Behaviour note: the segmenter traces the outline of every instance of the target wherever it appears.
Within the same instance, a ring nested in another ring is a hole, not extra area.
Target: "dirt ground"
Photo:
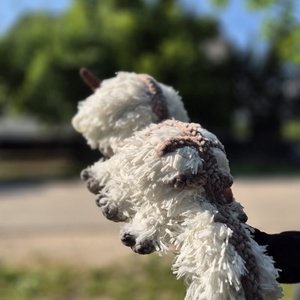
[[[5,189],[0,189],[0,260],[8,264],[31,264],[37,257],[61,261],[75,265],[85,266],[83,265],[100,266],[126,258],[134,255],[129,248],[123,246],[119,240],[119,224],[108,221],[104,218],[95,204],[93,195],[89,193],[81,181],[70,181],[66,182],[55,182]],[[286,230],[300,230],[299,210],[300,206],[300,178],[262,178],[248,179],[236,179],[233,188],[236,200],[242,203],[249,218],[249,224],[269,233],[274,233]]]

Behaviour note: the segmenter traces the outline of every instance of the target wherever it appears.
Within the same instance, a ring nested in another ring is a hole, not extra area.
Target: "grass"
[[[185,289],[182,282],[176,280],[167,264],[162,265],[162,259],[156,258],[145,259],[145,263],[137,264],[133,261],[131,261],[121,267],[116,265],[104,268],[80,268],[58,263],[43,262],[32,268],[10,267],[4,264],[0,265],[0,282],[1,300],[33,300],[37,299],[50,300],[77,300],[92,299],[111,300],[136,299],[143,300],[162,299],[169,300],[184,299]]]
[[[135,261],[129,261],[121,265],[114,265],[103,268],[81,268],[68,265],[61,263],[45,261],[40,262],[29,268],[23,267],[14,267],[3,264],[0,265],[0,282],[1,300],[74,300],[122,300],[126,299],[137,300],[150,300],[154,299],[171,300],[183,300],[185,295],[185,287],[181,280],[176,280],[170,269],[170,264],[166,263],[165,259],[155,256],[145,258],[145,262],[137,264]],[[283,285],[285,296],[283,299],[290,300],[293,298],[294,289],[293,285]]]

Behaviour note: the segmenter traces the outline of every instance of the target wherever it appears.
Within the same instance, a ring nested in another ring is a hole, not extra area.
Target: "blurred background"
[[[130,253],[118,242],[118,226],[104,220],[94,205],[93,198],[78,179],[80,170],[99,159],[99,152],[88,148],[83,138],[72,129],[70,122],[77,109],[77,103],[92,93],[79,78],[79,69],[84,66],[90,69],[102,79],[113,77],[119,70],[147,73],[178,90],[183,99],[192,121],[200,123],[209,130],[216,133],[226,148],[235,182],[237,199],[244,205],[253,225],[270,232],[294,229],[300,230],[298,219],[298,203],[300,164],[300,2],[295,0],[163,0],[51,0],[0,0],[0,260],[3,264],[0,285],[6,291],[2,299],[39,299],[42,292],[44,299],[152,299],[183,299],[181,285],[173,278],[168,267],[154,276],[170,277],[170,289],[159,288],[151,280],[156,269],[156,261],[132,257],[134,266],[137,259],[147,264],[144,269],[149,271],[150,288],[136,278],[135,284],[122,281],[131,276],[122,274],[117,282],[124,283],[118,292],[111,287],[117,283],[112,281],[103,286],[103,278],[114,278],[120,273],[111,267],[103,272],[102,265]],[[38,258],[38,268],[27,270],[28,277],[21,273]],[[83,294],[78,294],[78,282],[84,282]],[[20,290],[11,294],[10,284],[15,287],[18,282]],[[82,268],[74,273],[67,264]],[[51,291],[41,290],[43,285],[52,287]],[[288,288],[286,299],[293,299]],[[42,276],[40,272],[46,268],[50,271]],[[92,265],[100,268],[89,272]],[[88,271],[88,281],[82,280]],[[143,287],[138,293],[136,284]],[[152,294],[157,290],[162,294]]]
[[[120,70],[148,73],[160,81],[172,86],[180,92],[192,120],[201,124],[218,135],[225,145],[233,168],[238,166],[255,171],[266,172],[274,166],[293,169],[300,164],[300,79],[299,68],[300,4],[296,1],[217,1],[175,0],[159,1],[92,1],[69,0],[57,1],[29,0],[23,1],[14,0],[10,1],[2,0],[1,4],[0,39],[0,125],[1,165],[0,178],[4,180],[64,176],[70,176],[74,171],[74,167],[81,167],[94,160],[98,154],[89,150],[83,139],[71,129],[70,120],[76,111],[78,102],[91,94],[79,77],[78,71],[83,65],[103,79],[111,77]]]

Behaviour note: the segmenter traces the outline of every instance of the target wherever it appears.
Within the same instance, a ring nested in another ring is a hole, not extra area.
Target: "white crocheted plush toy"
[[[215,136],[198,125],[169,120],[157,125],[148,126],[145,130],[137,132],[119,148],[115,149],[115,156],[104,162],[99,162],[88,169],[99,185],[98,202],[101,206],[109,204],[114,207],[114,220],[118,219],[127,223],[121,230],[121,241],[139,254],[147,254],[157,251],[162,254],[172,250],[177,255],[172,266],[178,278],[183,277],[187,286],[186,300],[215,299],[279,299],[282,295],[276,279],[279,275],[273,265],[273,260],[265,254],[265,248],[258,245],[251,237],[251,229],[243,223],[244,216],[237,202],[228,203],[222,192],[231,186],[233,180],[230,174],[227,159],[222,145]]]
[[[179,96],[172,88],[157,82],[151,76],[120,72],[114,78],[101,82],[87,70],[83,70],[82,74],[95,93],[86,100],[80,103],[78,112],[73,121],[73,125],[87,140],[90,147],[97,148],[109,159],[102,159],[82,172],[82,176],[91,192],[97,195],[96,201],[108,219],[125,223],[121,230],[121,241],[135,252],[142,254],[149,254],[156,251],[162,254],[173,250],[176,256],[172,267],[178,278],[184,278],[187,286],[186,300],[235,299],[279,299],[282,292],[275,279],[278,275],[271,258],[265,254],[265,248],[258,245],[251,237],[251,230],[245,223],[247,218],[240,203],[225,198],[224,191],[230,188],[233,181],[224,149],[216,136],[202,128],[199,124],[189,124],[187,114]]]

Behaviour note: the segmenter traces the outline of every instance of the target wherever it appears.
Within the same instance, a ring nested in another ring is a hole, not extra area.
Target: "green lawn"
[[[151,300],[155,299],[170,300],[184,300],[185,288],[183,282],[176,280],[170,269],[170,264],[164,259],[154,256],[145,258],[145,262],[137,264],[135,260],[130,260],[121,265],[114,265],[104,268],[81,268],[59,263],[52,263],[45,261],[33,264],[31,268],[19,267],[10,267],[4,263],[0,264],[0,300],[7,300],[90,300],[122,300],[126,299],[137,300]],[[294,285],[284,285],[285,300],[291,300],[293,296]]]

